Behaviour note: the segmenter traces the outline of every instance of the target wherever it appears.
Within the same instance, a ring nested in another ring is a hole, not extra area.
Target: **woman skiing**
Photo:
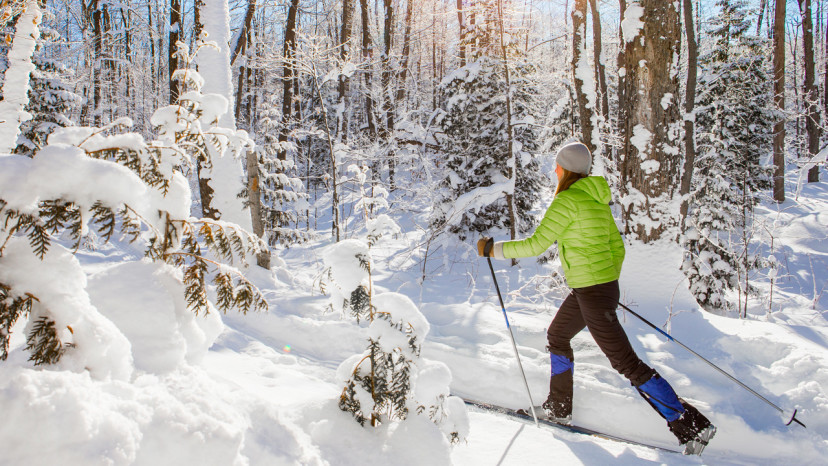
[[[613,367],[628,379],[641,395],[667,422],[670,429],[685,448],[684,454],[700,454],[716,430],[706,417],[690,404],[679,398],[665,379],[638,358],[616,316],[619,299],[618,281],[625,253],[623,241],[612,216],[609,204],[611,196],[609,186],[602,176],[588,176],[592,161],[589,149],[582,143],[572,143],[561,147],[556,156],[556,171],[558,182],[555,197],[533,235],[525,240],[495,242],[489,237],[478,241],[478,254],[501,259],[538,256],[556,242],[567,282],[572,291],[562,304],[547,331],[551,365],[550,394],[542,406],[551,421],[570,424],[573,402],[573,382],[574,356],[570,342],[575,335],[586,327]]]

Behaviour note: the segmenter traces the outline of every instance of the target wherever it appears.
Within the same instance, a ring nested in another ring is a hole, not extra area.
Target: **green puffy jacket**
[[[619,278],[625,254],[624,244],[608,205],[611,197],[609,186],[604,178],[599,176],[592,176],[577,181],[567,189],[556,196],[533,235],[525,240],[502,242],[502,253],[505,258],[534,257],[543,254],[556,240],[568,285],[573,288],[580,288],[610,282]]]

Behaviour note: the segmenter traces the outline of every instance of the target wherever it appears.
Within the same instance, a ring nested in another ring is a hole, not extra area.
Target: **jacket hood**
[[[582,191],[586,193],[595,200],[603,204],[609,204],[611,197],[610,189],[604,177],[600,176],[590,176],[577,181],[568,189]]]

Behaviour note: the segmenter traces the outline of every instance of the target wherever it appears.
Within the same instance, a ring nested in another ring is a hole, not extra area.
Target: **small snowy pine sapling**
[[[313,237],[311,232],[300,230],[298,226],[299,217],[298,212],[306,211],[309,206],[307,201],[308,196],[300,179],[290,175],[296,169],[293,161],[287,159],[287,155],[295,152],[296,144],[288,141],[279,141],[280,118],[276,109],[275,101],[271,101],[270,106],[265,112],[261,125],[263,135],[261,144],[257,146],[257,152],[262,208],[262,218],[270,246],[275,246],[278,242],[287,245],[306,242]]]
[[[31,75],[29,95],[29,100],[26,111],[32,115],[32,119],[21,124],[17,145],[14,149],[14,153],[32,156],[40,148],[45,146],[48,136],[55,128],[73,126],[70,114],[82,103],[82,97],[74,93],[65,80],[72,77],[72,70],[67,69],[65,65],[57,60],[50,58],[50,45],[60,38],[58,32],[48,27],[41,27],[41,39],[38,43],[33,60],[35,67]],[[50,15],[48,11],[43,16]]]
[[[429,329],[429,324],[410,299],[397,293],[375,293],[372,280],[370,247],[387,231],[399,231],[399,227],[383,213],[373,220],[371,212],[386,206],[385,199],[386,191],[374,189],[374,197],[368,197],[364,185],[371,171],[365,166],[351,165],[348,171],[354,175],[361,198],[356,204],[356,208],[364,213],[367,241],[348,239],[332,246],[325,257],[328,277],[332,283],[332,305],[343,311],[348,310],[357,320],[368,318],[368,346],[366,351],[341,363],[338,373],[340,379],[346,382],[338,403],[341,409],[351,413],[361,426],[368,422],[373,426],[389,422],[403,421],[413,414],[428,416],[454,443],[466,435],[465,409],[449,396],[450,371],[443,363],[430,362],[420,358],[422,344]]]

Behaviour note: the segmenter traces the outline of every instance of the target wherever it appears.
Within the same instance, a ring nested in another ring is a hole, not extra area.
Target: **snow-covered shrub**
[[[186,306],[197,314],[210,312],[212,305],[208,299],[208,283],[215,285],[217,308],[225,312],[233,307],[242,312],[267,307],[260,291],[229,263],[266,250],[266,244],[234,223],[190,217],[191,193],[181,168],[191,163],[190,150],[204,157],[219,156],[220,144],[242,143],[241,138],[212,127],[210,135],[200,130],[217,119],[227,106],[220,95],[203,95],[197,90],[201,78],[193,70],[178,70],[177,78],[194,86],[182,94],[179,104],[157,109],[152,121],[158,125],[162,140],[146,143],[141,135],[123,131],[132,124],[125,118],[103,128],[77,127],[58,129],[49,136],[48,145],[31,157],[0,154],[0,326],[0,359],[6,359],[11,329],[20,318],[29,318],[26,334],[34,364],[58,362],[62,356],[72,353],[100,359],[124,345],[106,344],[100,342],[124,337],[87,302],[85,278],[71,282],[74,288],[65,293],[74,299],[44,299],[63,283],[45,283],[35,277],[51,277],[51,261],[60,261],[72,273],[81,274],[78,262],[64,258],[67,248],[54,242],[54,235],[66,231],[77,249],[92,226],[106,242],[119,230],[129,241],[146,241],[146,257],[180,269]],[[22,247],[39,262],[21,268]],[[77,366],[95,371],[93,363],[87,361]]]
[[[357,422],[363,425],[367,422],[374,426],[390,422],[404,421],[411,416],[425,416],[432,420],[453,443],[467,436],[468,428],[465,406],[461,400],[449,396],[450,371],[445,364],[421,358],[421,347],[430,328],[428,321],[409,298],[398,293],[373,293],[370,271],[370,253],[368,243],[351,238],[331,246],[324,257],[329,272],[334,306],[350,310],[356,317],[368,320],[367,335],[368,345],[365,351],[345,360],[339,367],[337,376],[345,385],[339,403],[342,410],[352,413]],[[342,300],[342,296],[352,296],[351,300]],[[353,298],[360,288],[359,299]]]

